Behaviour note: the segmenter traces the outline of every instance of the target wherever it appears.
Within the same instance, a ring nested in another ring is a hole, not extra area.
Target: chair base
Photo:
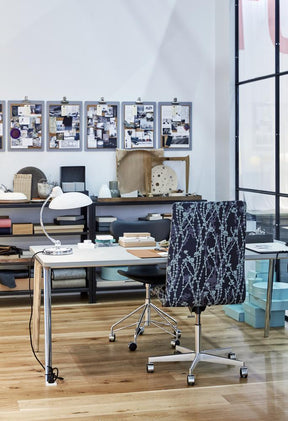
[[[135,326],[133,341],[128,344],[130,350],[134,352],[137,348],[137,342],[138,336],[144,334],[144,328],[147,326],[153,325],[159,328],[173,337],[170,344],[174,347],[180,344],[179,338],[181,337],[181,333],[178,328],[177,321],[172,317],[152,303],[150,297],[150,285],[145,283],[146,295],[145,303],[140,306],[127,315],[122,318],[114,324],[111,327],[109,338],[109,342],[114,342],[116,338],[115,332],[128,328]],[[140,313],[138,320],[130,324],[126,324],[123,326],[118,326],[133,316]],[[158,316],[158,320],[152,318],[151,315],[152,311]]]
[[[194,371],[199,362],[205,362],[236,366],[240,368],[240,377],[247,378],[248,374],[248,370],[244,362],[237,360],[235,354],[231,352],[230,348],[225,349],[205,350],[200,351],[200,337],[201,331],[200,314],[196,314],[195,333],[195,351],[177,345],[174,350],[180,354],[151,357],[148,358],[147,368],[147,372],[150,373],[154,372],[154,362],[192,362],[187,377],[187,385],[195,385],[195,378]],[[225,350],[227,353],[227,357],[216,355],[224,352]]]

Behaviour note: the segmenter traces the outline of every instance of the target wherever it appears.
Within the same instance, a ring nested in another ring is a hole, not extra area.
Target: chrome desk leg
[[[52,348],[51,325],[51,269],[43,267],[44,289],[44,323],[45,331],[45,371],[46,385],[56,384],[53,377],[52,368]]]
[[[266,304],[265,315],[265,319],[264,336],[265,338],[269,336],[270,322],[271,308],[272,296],[273,286],[273,282],[275,263],[275,259],[269,259],[269,267],[268,276],[267,291]]]

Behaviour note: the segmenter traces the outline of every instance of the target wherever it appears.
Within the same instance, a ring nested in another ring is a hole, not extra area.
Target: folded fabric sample
[[[86,285],[86,278],[82,278],[84,279],[70,279],[62,280],[52,281],[52,288],[76,288],[85,287]]]
[[[85,268],[67,268],[63,269],[53,269],[52,274],[52,279],[54,280],[58,280],[73,279],[86,278],[86,272]]]
[[[8,272],[0,271],[0,283],[5,286],[11,288],[11,289],[16,287],[16,284],[14,275],[10,272]]]

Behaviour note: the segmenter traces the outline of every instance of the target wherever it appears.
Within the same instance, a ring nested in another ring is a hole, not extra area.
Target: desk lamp
[[[43,253],[47,255],[63,255],[72,254],[73,252],[71,247],[66,247],[62,246],[60,240],[55,240],[49,235],[45,229],[43,221],[43,212],[46,205],[51,198],[49,206],[50,209],[61,210],[72,209],[89,206],[92,202],[89,196],[79,192],[71,192],[63,193],[62,189],[58,185],[52,189],[50,195],[46,199],[43,204],[40,211],[40,224],[44,233],[49,240],[55,245],[51,247],[44,249]]]

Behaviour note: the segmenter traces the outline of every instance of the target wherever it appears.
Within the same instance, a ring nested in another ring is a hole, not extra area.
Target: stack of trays
[[[265,316],[267,289],[267,282],[258,282],[253,284],[252,291],[243,305],[245,316],[245,322],[256,328],[264,328],[265,324]],[[288,283],[274,282],[273,287],[271,307],[270,327],[283,327],[285,324],[285,310],[288,309]]]

